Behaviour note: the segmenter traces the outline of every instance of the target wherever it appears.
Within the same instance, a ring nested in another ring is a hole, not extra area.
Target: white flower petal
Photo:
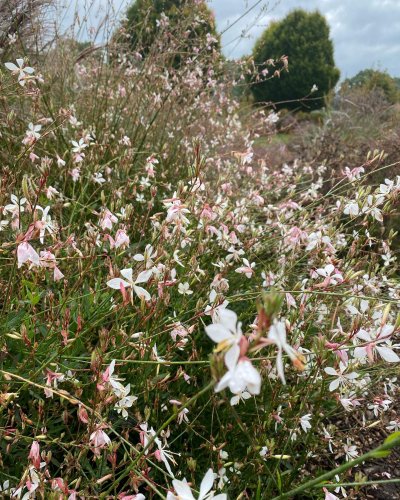
[[[121,275],[127,280],[132,283],[133,279],[132,280],[133,273],[132,268],[128,268],[120,271]]]
[[[211,489],[213,485],[214,479],[214,474],[211,468],[210,468],[205,475],[202,481],[200,486],[200,490],[198,500],[203,500],[206,495]]]
[[[391,349],[389,347],[377,346],[376,345],[376,349],[380,355],[385,361],[390,362],[399,362],[400,360],[399,356]]]
[[[132,286],[126,281],[119,278],[113,278],[107,282],[107,286],[108,286],[111,288],[119,290],[121,283],[124,287],[128,287]]]
[[[151,296],[144,288],[134,285],[133,288],[136,294],[139,298],[143,298],[147,301],[149,301],[151,300]]]

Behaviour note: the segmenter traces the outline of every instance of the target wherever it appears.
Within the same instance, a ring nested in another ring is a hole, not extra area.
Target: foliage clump
[[[359,89],[363,89],[367,91],[377,91],[381,93],[390,104],[394,104],[400,100],[400,91],[398,83],[395,78],[391,77],[387,72],[371,69],[365,69],[356,74],[355,76],[344,81],[341,86],[341,92],[344,93],[349,90]]]
[[[252,83],[251,90],[256,102],[263,103],[272,101],[278,107],[310,110],[320,108],[324,106],[329,93],[335,86],[339,79],[340,74],[334,63],[333,43],[329,37],[329,27],[323,15],[318,12],[309,12],[299,9],[293,11],[280,21],[272,22],[257,41],[253,51],[254,60],[261,75],[271,71],[271,66],[267,63],[271,59],[277,59],[284,55],[288,57],[290,70],[281,72],[279,78],[265,79]]]

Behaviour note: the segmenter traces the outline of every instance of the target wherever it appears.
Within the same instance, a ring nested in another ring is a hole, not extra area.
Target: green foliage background
[[[172,32],[179,32],[182,37],[182,28],[188,28],[190,32],[187,37],[187,43],[185,48],[188,53],[192,52],[192,48],[197,45],[199,38],[204,39],[208,32],[218,40],[218,48],[220,45],[214,17],[212,11],[208,7],[205,2],[196,2],[192,0],[136,0],[127,10],[127,20],[124,26],[130,36],[130,45],[135,50],[139,49],[142,55],[146,55],[156,40],[160,29],[157,25],[157,22],[161,17],[162,12],[169,18],[169,24]],[[183,23],[188,26],[182,26]]]
[[[344,81],[341,88],[344,90],[358,88],[363,88],[369,91],[380,90],[388,101],[393,104],[400,100],[399,79],[391,77],[387,72],[371,69],[366,69],[361,71],[351,78]]]
[[[289,59],[289,72],[281,72],[280,78],[268,79],[258,83],[253,83],[251,90],[256,102],[272,101],[278,103],[282,101],[287,101],[277,106],[292,109],[300,107],[304,109],[317,109],[324,106],[326,96],[335,86],[339,79],[340,73],[334,62],[333,45],[329,37],[329,27],[323,15],[318,12],[309,13],[302,10],[295,10],[282,20],[278,22],[273,22],[264,32],[256,43],[253,53],[255,62],[259,67],[260,72],[266,68],[265,62],[269,59],[278,59],[285,54]],[[299,101],[310,94],[311,89],[314,84],[318,86],[318,91],[311,94],[310,99]],[[268,70],[272,70],[269,65]]]

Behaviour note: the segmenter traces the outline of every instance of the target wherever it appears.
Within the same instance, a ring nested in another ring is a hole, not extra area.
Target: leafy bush
[[[161,30],[167,31],[172,39],[178,38],[179,48],[175,55],[175,65],[188,57],[197,56],[193,48],[197,47],[200,39],[218,51],[220,46],[219,36],[216,31],[214,15],[207,6],[205,1],[187,0],[136,0],[128,9],[122,28],[132,50],[140,51],[141,55],[146,55],[159,38]]]
[[[389,103],[393,104],[399,101],[400,93],[398,85],[395,79],[391,77],[388,73],[371,69],[366,69],[361,71],[351,78],[344,81],[341,86],[341,91],[345,93],[349,89],[363,88],[369,91],[381,91]]]
[[[309,13],[299,9],[292,12],[279,22],[273,22],[264,32],[256,43],[253,53],[254,59],[262,76],[267,71],[271,71],[271,66],[267,63],[271,58],[276,59],[284,55],[288,57],[290,67],[290,71],[280,72],[280,78],[269,79],[265,78],[259,82],[252,83],[251,90],[255,101],[261,103],[272,101],[276,106],[291,109],[317,109],[324,106],[326,96],[335,86],[339,78],[339,70],[335,67],[333,55],[333,44],[329,37],[329,27],[324,17],[318,12]]]

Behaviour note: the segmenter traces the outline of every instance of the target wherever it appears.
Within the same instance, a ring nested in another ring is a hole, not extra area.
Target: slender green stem
[[[293,497],[298,494],[312,488],[325,486],[324,482],[327,481],[336,475],[340,474],[357,465],[362,463],[367,460],[372,458],[376,458],[385,454],[381,452],[387,452],[396,446],[400,445],[400,434],[396,438],[389,441],[386,440],[382,445],[362,455],[351,461],[347,462],[336,468],[314,479],[310,480],[295,488],[272,499],[273,500],[279,500]]]

